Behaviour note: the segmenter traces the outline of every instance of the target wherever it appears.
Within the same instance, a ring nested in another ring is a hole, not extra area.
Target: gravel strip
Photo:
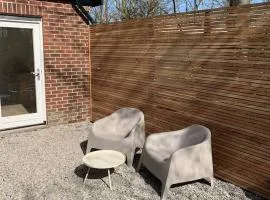
[[[102,200],[106,199],[115,200],[137,200],[141,199],[150,200],[160,200],[159,193],[161,186],[160,182],[144,168],[141,168],[140,173],[136,173],[134,169],[123,165],[115,169],[111,176],[113,189],[112,191],[107,187],[108,179],[106,170],[99,170],[91,169],[89,178],[83,186],[83,178],[86,174],[87,168],[82,164],[81,160],[84,154],[82,149],[85,150],[88,127],[86,124],[77,124],[49,127],[44,129],[8,134],[0,134],[0,199],[7,200],[29,200],[34,199],[63,200],[67,199],[76,200]],[[168,200],[210,200],[238,200],[245,199],[260,200],[264,198],[248,192],[232,184],[216,179],[213,190],[206,181],[197,181],[192,183],[173,186],[169,191]],[[138,161],[138,155],[135,160]]]

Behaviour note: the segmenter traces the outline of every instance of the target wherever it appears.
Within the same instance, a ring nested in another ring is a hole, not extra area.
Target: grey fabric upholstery
[[[106,117],[96,121],[91,128],[88,137],[88,141],[86,153],[90,152],[92,148],[113,150],[117,150],[123,153],[127,156],[127,162],[128,166],[132,166],[135,150],[137,148],[143,148],[145,140],[145,126],[144,117],[143,113],[139,110],[134,108],[121,108],[115,112],[110,115]]]
[[[154,175],[162,182],[161,200],[165,200],[169,189],[172,184],[173,184],[191,181],[203,178],[210,178],[212,186],[213,184],[213,164],[212,160],[211,137],[211,133],[209,129],[200,125],[193,125],[184,129],[176,131],[153,134],[147,137],[145,145],[138,165],[137,172],[142,164]]]

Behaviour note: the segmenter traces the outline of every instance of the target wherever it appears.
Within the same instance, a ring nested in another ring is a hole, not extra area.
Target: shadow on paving
[[[81,141],[80,146],[82,151],[85,156],[86,153],[87,145],[88,141],[86,140],[82,142]]]
[[[86,179],[101,179],[108,176],[108,172],[107,169],[99,169],[91,168],[89,172],[88,178]],[[83,165],[78,166],[74,171],[75,174],[79,177],[83,179],[85,178],[88,168],[86,165],[82,164]],[[115,170],[114,169],[110,169],[110,172],[111,174],[115,172]]]
[[[139,172],[138,173],[144,180],[147,185],[150,185],[160,196],[162,186],[161,182],[155,176],[151,174],[151,172],[146,169],[142,163],[142,165]],[[97,169],[91,168],[89,174],[88,179],[101,179],[108,176],[107,171],[107,169]],[[83,165],[78,166],[74,171],[77,176],[83,179],[84,179],[88,169],[88,167],[82,164]],[[188,184],[192,184],[196,182],[199,182],[203,184],[209,185],[209,187],[211,187],[209,182],[205,179],[201,179],[199,180],[183,183],[175,184],[171,186],[171,188],[180,187],[181,187]],[[133,168],[136,169],[140,158],[141,154],[137,154],[139,149],[136,149],[136,155],[135,153],[133,164]],[[84,155],[86,154],[87,144],[87,140],[81,142],[80,145],[82,151]],[[115,171],[114,169],[110,169],[111,173],[114,173]],[[95,151],[99,149],[93,149],[90,151]]]
[[[267,199],[252,192],[248,191],[244,189],[243,190],[244,192],[246,197],[251,200],[267,200]]]

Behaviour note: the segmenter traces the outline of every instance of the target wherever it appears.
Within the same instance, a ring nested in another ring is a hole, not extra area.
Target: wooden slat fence
[[[270,3],[248,6],[213,10],[157,17],[150,19],[92,26],[90,30],[91,38],[91,54],[93,113],[93,119],[95,120],[109,114],[120,107],[132,106],[141,109],[145,114],[147,125],[147,133],[153,133],[180,129],[189,125],[198,123],[211,128],[213,139],[213,151],[215,175],[245,188],[270,197],[270,35]]]

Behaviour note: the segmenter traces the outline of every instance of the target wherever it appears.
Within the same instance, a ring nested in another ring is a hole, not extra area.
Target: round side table
[[[125,163],[126,158],[124,154],[120,152],[112,150],[100,150],[92,152],[91,152],[84,156],[82,160],[84,164],[88,167],[88,170],[84,180],[84,184],[88,176],[90,169],[90,168],[103,169],[108,169],[109,183],[110,189],[112,189],[111,182],[110,172],[110,168],[114,168],[119,166]]]

